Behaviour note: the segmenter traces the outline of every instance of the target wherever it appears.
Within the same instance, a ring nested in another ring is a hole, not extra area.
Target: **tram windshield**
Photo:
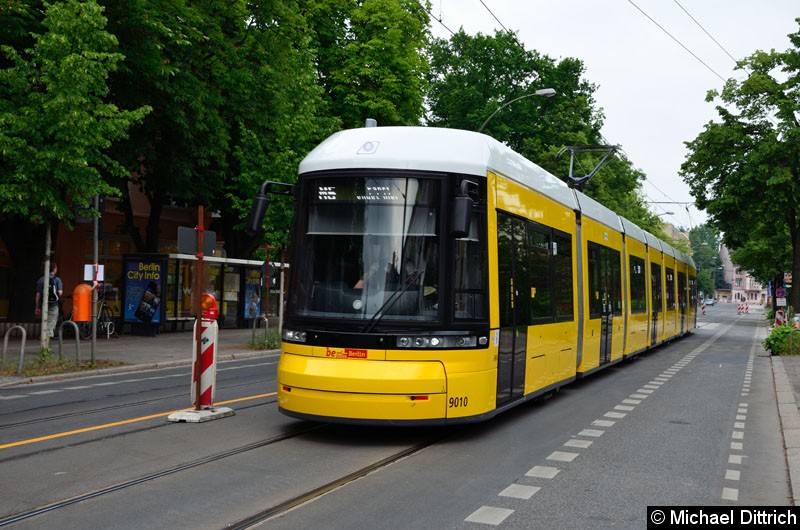
[[[433,179],[350,176],[346,178],[325,178],[309,180],[306,184],[295,258],[294,284],[290,290],[290,312],[299,316],[378,320],[437,320],[439,308],[439,217],[441,181]]]

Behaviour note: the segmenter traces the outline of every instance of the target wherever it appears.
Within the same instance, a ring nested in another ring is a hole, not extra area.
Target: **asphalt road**
[[[237,527],[333,529],[646,528],[647,506],[788,506],[791,498],[770,358],[759,347],[765,333],[762,319],[724,306],[715,307],[692,335],[566,387],[552,397],[523,405],[483,424],[448,429],[380,429],[317,425],[293,420],[278,413],[274,403],[276,355],[219,363],[216,403],[234,408],[235,416],[198,424],[168,422],[168,413],[188,406],[189,366],[183,366],[0,388],[0,525],[15,528],[218,528]],[[240,522],[274,507],[276,516],[239,526]],[[291,510],[278,506],[291,500],[298,504]]]

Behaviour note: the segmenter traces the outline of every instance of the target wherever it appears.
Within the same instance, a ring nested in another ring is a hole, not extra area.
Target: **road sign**
[[[194,228],[184,227],[178,227],[178,252],[184,254],[196,254],[197,250],[197,232]],[[216,249],[216,235],[214,231],[204,230],[203,237],[203,253],[207,256],[214,256]]]
[[[777,287],[779,288],[776,288],[776,298],[785,298],[787,293],[786,292],[785,288],[781,287]]]

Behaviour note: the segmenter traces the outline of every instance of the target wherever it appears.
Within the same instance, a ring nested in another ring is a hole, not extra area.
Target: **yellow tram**
[[[296,197],[296,214],[289,284],[278,372],[278,404],[281,412],[296,418],[327,422],[406,425],[445,424],[485,420],[508,408],[689,332],[696,324],[696,270],[692,259],[599,204],[487,135],[468,131],[418,127],[368,127],[335,133],[312,151],[300,164],[298,183],[287,191]]]

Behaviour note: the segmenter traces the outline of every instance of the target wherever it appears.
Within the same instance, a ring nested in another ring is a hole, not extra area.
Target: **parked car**
[[[714,304],[714,299],[706,299],[705,301],[705,305],[708,306],[713,306]]]

